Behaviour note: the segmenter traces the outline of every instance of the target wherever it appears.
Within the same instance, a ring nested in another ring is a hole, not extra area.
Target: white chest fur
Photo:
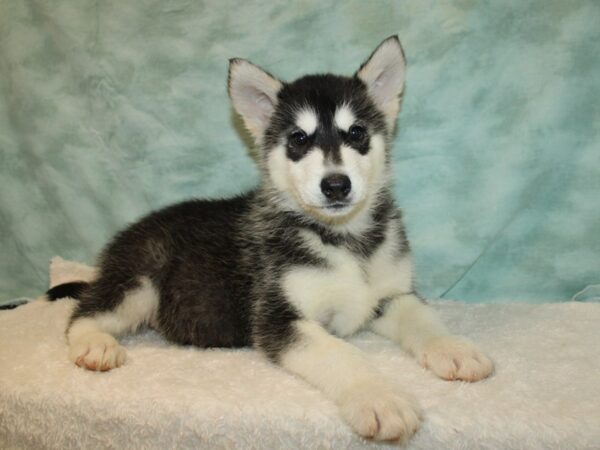
[[[318,236],[308,231],[303,236],[310,248],[327,261],[327,267],[297,267],[290,270],[283,279],[283,286],[289,299],[301,312],[306,318],[318,321],[330,331],[340,336],[347,336],[357,331],[372,315],[374,309],[382,298],[410,291],[412,286],[412,265],[409,255],[398,258],[398,239],[394,230],[388,229],[386,233],[386,239],[369,259],[358,258],[345,248],[323,244]]]

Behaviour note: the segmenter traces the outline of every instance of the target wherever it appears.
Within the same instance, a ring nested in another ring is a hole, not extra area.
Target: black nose
[[[351,182],[348,176],[341,174],[331,174],[322,179],[320,187],[322,192],[329,200],[338,201],[345,199],[351,191]]]

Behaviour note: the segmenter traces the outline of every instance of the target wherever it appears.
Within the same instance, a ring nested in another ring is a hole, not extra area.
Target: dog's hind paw
[[[416,432],[419,427],[421,419],[420,409],[415,399],[408,395],[394,388],[386,387],[387,382],[381,383],[371,383],[354,386],[339,403],[341,415],[357,433],[366,438],[383,441],[405,441]]]
[[[421,365],[429,369],[442,379],[451,380],[459,380],[472,382],[486,378],[493,372],[493,364],[491,360],[471,342],[464,338],[453,336],[446,336],[433,339],[426,344],[418,358]]]
[[[125,362],[126,356],[125,350],[118,342],[115,338],[108,334],[100,332],[92,332],[78,337],[78,339],[71,343],[69,354],[70,360],[79,366],[89,370],[100,371],[107,371],[120,366]]]

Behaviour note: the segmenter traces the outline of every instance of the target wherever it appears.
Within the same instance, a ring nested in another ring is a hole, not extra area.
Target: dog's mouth
[[[334,202],[321,205],[307,204],[308,207],[323,211],[340,211],[349,208],[351,208],[357,205],[357,203],[345,202]]]
[[[319,220],[331,225],[346,223],[354,217],[363,209],[364,201],[358,201],[355,199],[347,201],[335,201],[317,204],[318,203],[303,203],[302,206],[304,210]]]
[[[304,201],[303,197],[298,191],[294,190],[298,204],[304,211],[328,223],[332,221],[336,222],[340,221],[344,221],[348,218],[352,217],[361,207],[363,200],[356,197],[356,195],[348,196],[348,198],[340,200],[334,200],[320,199],[317,201]]]
[[[352,207],[355,205],[349,202],[335,202],[322,206],[321,208],[326,210],[330,210],[337,211]]]
[[[340,216],[348,214],[351,211],[359,204],[355,202],[337,202],[333,202],[322,205],[315,205],[315,209],[318,209],[320,213],[326,216]]]

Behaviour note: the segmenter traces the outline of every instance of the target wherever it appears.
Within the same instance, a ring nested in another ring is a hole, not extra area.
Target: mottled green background
[[[0,301],[19,296],[35,296],[47,286],[47,262],[54,254],[91,263],[104,242],[117,230],[149,210],[192,196],[227,196],[253,186],[258,179],[241,136],[235,131],[225,86],[228,57],[245,56],[287,80],[312,71],[353,72],[379,41],[397,32],[403,41],[409,64],[407,91],[394,153],[397,197],[404,209],[423,294],[473,301],[565,301],[587,285],[600,283],[600,1],[535,0],[491,1],[300,1],[292,2],[124,0],[1,0],[0,13]]]

